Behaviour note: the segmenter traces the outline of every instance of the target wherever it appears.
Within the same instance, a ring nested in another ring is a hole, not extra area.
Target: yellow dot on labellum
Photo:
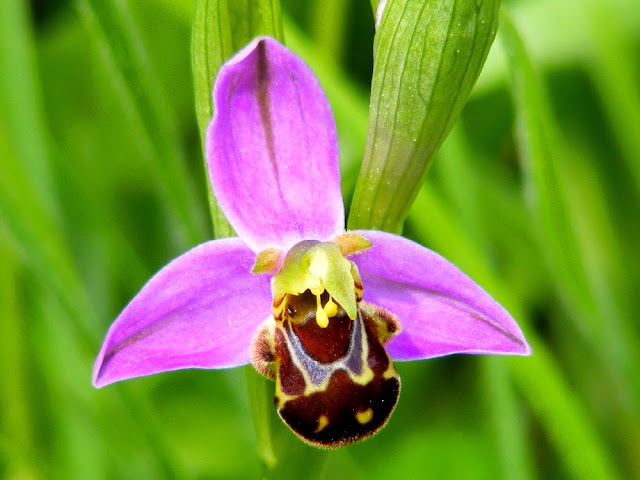
[[[356,412],[356,418],[359,423],[364,425],[371,421],[373,417],[373,412],[372,408],[368,408],[367,410],[361,411]]]
[[[329,418],[325,415],[321,415],[318,419],[317,421],[318,425],[314,432],[314,433],[318,433],[324,429],[329,423]]]

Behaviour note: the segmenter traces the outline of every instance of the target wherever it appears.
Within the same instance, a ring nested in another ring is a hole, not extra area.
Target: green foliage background
[[[268,408],[276,463],[290,477],[322,473],[333,479],[406,478],[640,478],[640,303],[637,298],[640,272],[640,12],[634,0],[514,0],[505,2],[498,37],[468,104],[435,160],[405,224],[405,234],[450,258],[514,313],[534,347],[532,358],[452,357],[397,365],[404,384],[400,402],[388,426],[371,440],[333,452],[315,463],[313,450],[298,443]],[[251,371],[183,371],[134,380],[95,391],[90,383],[92,363],[111,321],[147,279],[170,259],[212,235],[196,114],[190,52],[194,0],[94,1],[5,1],[0,9],[0,423],[0,477],[10,479],[169,479],[257,478],[263,471],[245,382]],[[368,1],[282,1],[286,43],[312,66],[331,100],[339,130],[345,201],[350,201],[365,145],[374,19]]]

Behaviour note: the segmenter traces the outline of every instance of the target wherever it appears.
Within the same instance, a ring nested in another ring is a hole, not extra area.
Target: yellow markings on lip
[[[287,402],[298,399],[301,396],[297,395],[289,395],[285,393],[280,389],[279,388],[276,392],[275,399],[275,403],[277,408],[280,409],[284,407]]]
[[[325,415],[321,415],[318,419],[317,421],[318,425],[316,429],[314,431],[316,434],[320,432],[329,424],[329,420],[327,416]]]
[[[357,421],[361,424],[364,425],[368,423],[372,420],[373,416],[373,410],[372,408],[368,408],[365,410],[356,412],[355,416]]]
[[[277,409],[282,409],[287,402],[298,399],[300,395],[290,395],[284,392],[282,387],[280,375],[276,375],[276,385],[275,402]]]
[[[396,372],[395,368],[391,362],[390,362],[388,367],[383,374],[383,377],[385,380],[398,377],[397,370]]]

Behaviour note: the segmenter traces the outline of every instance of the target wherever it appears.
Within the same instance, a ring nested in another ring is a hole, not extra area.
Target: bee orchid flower
[[[208,241],[179,256],[155,274],[119,315],[109,330],[94,367],[93,382],[96,388],[125,379],[185,368],[220,369],[252,363],[258,371],[275,380],[275,405],[282,419],[303,440],[321,447],[338,447],[371,436],[387,422],[399,396],[400,382],[393,361],[417,360],[459,353],[528,355],[531,349],[511,315],[463,272],[438,254],[401,236],[374,230],[345,231],[344,208],[341,194],[337,134],[330,106],[315,76],[299,57],[271,38],[257,38],[221,67],[213,90],[215,113],[207,130],[206,153],[210,180],[217,200],[238,237]]]

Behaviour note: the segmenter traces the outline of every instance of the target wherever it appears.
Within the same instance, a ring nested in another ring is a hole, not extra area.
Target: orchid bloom
[[[154,275],[112,324],[94,366],[93,383],[97,387],[133,377],[186,368],[231,368],[253,363],[257,370],[276,381],[275,405],[289,427],[306,442],[323,447],[336,447],[371,436],[386,423],[398,399],[400,381],[392,361],[418,360],[457,353],[529,355],[530,348],[518,326],[505,309],[459,269],[434,252],[398,235],[370,230],[346,232],[340,186],[337,135],[330,107],[317,79],[302,60],[270,37],[254,40],[221,68],[214,89],[215,114],[207,130],[206,155],[214,194],[238,237],[207,241],[178,257]]]

